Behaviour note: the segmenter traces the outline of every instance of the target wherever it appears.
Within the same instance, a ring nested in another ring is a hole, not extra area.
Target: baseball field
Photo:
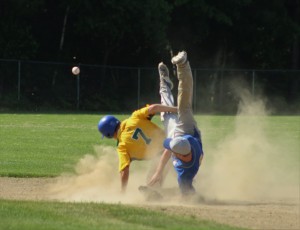
[[[102,139],[96,128],[101,115],[97,114],[0,114],[0,218],[0,229],[300,229],[300,170],[300,116],[271,116],[262,107],[260,102],[244,108],[235,116],[197,115],[196,119],[202,132],[205,155],[202,165],[195,181],[195,185],[198,195],[190,200],[182,200],[178,193],[175,173],[170,169],[163,187],[163,199],[156,201],[148,201],[137,189],[139,185],[144,185],[153,161],[132,162],[128,192],[121,196],[115,140]],[[115,114],[120,120],[126,118],[129,114]],[[159,115],[153,121],[160,125]]]

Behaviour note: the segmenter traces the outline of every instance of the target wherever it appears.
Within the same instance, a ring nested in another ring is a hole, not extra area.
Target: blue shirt
[[[199,169],[200,165],[200,157],[203,155],[202,144],[200,140],[190,135],[184,135],[183,137],[187,139],[191,145],[192,159],[190,162],[184,162],[179,159],[175,156],[173,154],[173,165],[177,173],[177,177],[179,186],[183,194],[189,193],[193,193],[195,190],[192,184],[193,180],[193,179],[196,175]]]

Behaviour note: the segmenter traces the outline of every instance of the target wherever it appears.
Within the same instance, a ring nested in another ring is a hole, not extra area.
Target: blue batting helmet
[[[106,115],[108,116],[104,116],[99,122],[98,125],[98,129],[100,133],[102,133],[103,136],[101,137],[113,138],[115,132],[117,128],[120,123],[120,121],[113,116],[111,115]]]

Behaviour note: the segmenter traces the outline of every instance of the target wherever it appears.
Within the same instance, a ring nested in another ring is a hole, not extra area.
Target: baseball
[[[72,68],[72,72],[74,75],[78,75],[80,72],[80,71],[79,67],[75,66]]]

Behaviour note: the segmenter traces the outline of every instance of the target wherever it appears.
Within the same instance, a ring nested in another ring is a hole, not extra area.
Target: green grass
[[[0,176],[31,177],[54,177],[66,172],[72,172],[77,162],[86,154],[95,154],[94,145],[103,145],[116,146],[116,140],[102,139],[97,129],[97,123],[102,115],[74,114],[0,114]],[[159,211],[151,211],[118,204],[88,203],[34,202],[26,201],[16,201],[0,200],[0,229],[232,229],[238,228],[221,225],[208,221],[200,221],[192,217],[171,216]],[[299,166],[300,136],[300,116],[272,116],[264,118],[264,131],[273,144],[279,144],[284,147],[282,153],[278,159],[289,163],[290,169],[294,169]],[[197,115],[196,119],[203,134],[204,149],[206,153],[206,163],[210,162],[211,157],[210,152],[229,135],[235,134],[236,130],[235,116],[209,116]],[[158,116],[153,119],[157,124],[161,125]],[[116,115],[119,119],[123,119],[129,115]],[[244,122],[249,122],[252,118],[244,117]],[[253,126],[257,125],[255,120]]]
[[[99,144],[115,145],[114,141],[105,139],[101,140],[97,127],[99,116],[95,115],[80,115],[70,114],[66,115],[46,114],[0,114],[0,137],[1,135],[0,146],[1,151],[0,160],[1,164],[0,171],[0,175],[5,176],[30,177],[51,176],[56,176],[64,172],[72,171],[75,163],[84,155],[88,153],[93,153],[93,146]]]
[[[94,149],[94,145],[105,145],[116,146],[116,141],[109,139],[102,139],[97,129],[97,124],[102,115],[55,114],[0,114],[0,176],[33,177],[50,177],[57,176],[65,172],[73,172],[75,163],[86,154],[95,154]],[[299,155],[300,147],[300,116],[271,116],[265,118],[265,126],[264,130],[271,141],[286,146],[284,154],[289,156],[291,162],[295,162]],[[234,116],[202,116],[198,115],[196,118],[203,134],[204,151],[208,153],[206,157],[209,160],[211,150],[227,136],[234,132],[235,126],[235,120]],[[158,115],[153,119],[157,124],[161,125]],[[129,115],[117,115],[118,118],[122,120]],[[245,117],[245,121],[250,119]]]
[[[241,229],[206,221],[200,221],[191,216],[183,216],[169,215],[165,213],[157,211],[153,211],[119,204],[89,203],[68,203],[50,202],[10,201],[0,200],[0,214],[1,218],[0,225],[0,229],[23,230],[29,230],[62,229],[66,230],[70,229],[75,230],[87,229],[91,230],[96,229],[128,229],[133,230],[150,229],[187,229],[191,230],[195,229],[228,230]]]

